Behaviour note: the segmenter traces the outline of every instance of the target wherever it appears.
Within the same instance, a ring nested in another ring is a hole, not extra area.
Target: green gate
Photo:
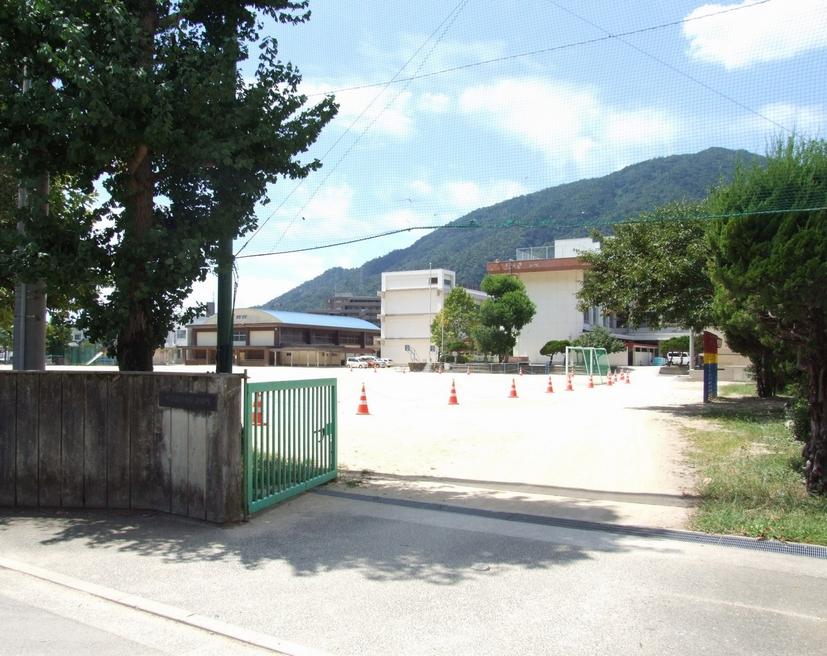
[[[245,385],[244,406],[244,443],[246,500],[248,512],[253,513],[316,486],[336,478],[337,460],[337,384],[335,379],[255,383]]]

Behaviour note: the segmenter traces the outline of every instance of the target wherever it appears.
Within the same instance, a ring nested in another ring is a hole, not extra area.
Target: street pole
[[[44,281],[26,282],[21,280],[16,282],[13,333],[13,370],[45,370],[46,318],[46,290]],[[37,210],[44,215],[48,215],[49,174],[40,174],[37,179],[36,196]],[[17,208],[21,209],[29,205],[30,197],[23,181],[18,188]],[[30,90],[31,84],[24,67],[23,94]],[[25,235],[25,225],[19,221],[16,228],[20,234]]]
[[[233,256],[232,249],[233,243],[232,236],[223,236],[220,241],[217,262],[218,292],[217,297],[217,340],[216,373],[232,373],[233,361],[233,325],[232,274]]]

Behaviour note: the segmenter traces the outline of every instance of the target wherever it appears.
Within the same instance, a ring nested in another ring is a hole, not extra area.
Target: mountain
[[[353,269],[333,268],[262,305],[263,308],[297,311],[323,311],[328,297],[337,292],[373,295],[381,288],[380,276],[383,271],[446,268],[456,271],[458,285],[476,289],[485,273],[485,264],[496,259],[512,259],[518,247],[551,245],[555,239],[587,236],[592,227],[607,231],[611,224],[672,201],[703,199],[714,185],[731,179],[737,161],[748,165],[764,159],[747,151],[710,148],[699,153],[656,158],[632,165],[603,177],[581,180],[510,199],[488,207],[477,209],[423,237],[407,248],[396,250]]]

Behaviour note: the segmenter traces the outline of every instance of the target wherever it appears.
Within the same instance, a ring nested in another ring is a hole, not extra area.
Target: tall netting
[[[610,367],[607,352],[605,348],[590,347],[571,347],[566,347],[566,359],[565,363],[566,373],[580,374],[593,377],[596,382],[603,382],[603,378],[608,374]]]

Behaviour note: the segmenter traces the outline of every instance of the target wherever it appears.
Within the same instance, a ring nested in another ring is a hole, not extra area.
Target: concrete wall
[[[515,354],[528,357],[531,363],[544,363],[548,361],[548,357],[540,355],[540,350],[547,341],[554,339],[575,339],[583,332],[584,322],[583,313],[577,310],[576,294],[582,285],[583,270],[555,271],[521,273],[519,277],[525,285],[528,296],[535,303],[537,310],[532,322],[522,329],[515,348]]]
[[[241,424],[242,377],[233,375],[94,372],[25,372],[1,371],[0,376],[0,502],[1,506],[64,508],[116,508],[156,510],[219,523],[243,519]]]

